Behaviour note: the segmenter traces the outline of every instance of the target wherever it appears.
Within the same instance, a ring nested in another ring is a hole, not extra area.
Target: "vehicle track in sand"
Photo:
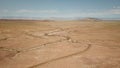
[[[64,29],[58,29],[56,30],[52,30],[44,33],[44,36],[51,37],[49,36],[53,37],[58,36],[58,37],[62,37],[63,39],[52,41],[54,42],[49,42],[39,45],[32,47],[31,47],[27,49],[19,50],[10,48],[0,47],[0,51],[5,51],[12,52],[15,54],[12,56],[11,57],[17,56],[16,55],[21,53],[24,52],[35,50],[40,49],[43,47],[47,46],[47,45],[56,43],[66,41],[73,43],[82,43],[80,41],[74,40],[69,36],[67,35],[62,34],[64,35],[58,35],[55,33],[60,33],[64,31]],[[37,38],[41,38],[41,36],[31,35],[33,34],[29,35],[36,38],[37,36]],[[4,41],[8,39],[9,38],[4,38],[0,40],[0,41]],[[24,34],[28,35],[30,34],[26,33]],[[92,46],[88,47],[87,51],[90,47],[91,47]],[[42,64],[46,63],[48,62],[45,62]],[[71,29],[69,28],[68,28],[66,29]],[[53,61],[51,60],[50,60],[48,61]],[[105,45],[104,47],[106,47]],[[82,52],[84,52],[83,50]],[[67,32],[68,32],[68,31],[67,30]],[[70,31],[69,30],[69,32],[70,32]],[[85,51],[86,51],[86,50],[85,49]],[[40,65],[41,65],[41,64],[40,63]]]
[[[9,48],[4,47],[0,47],[0,51],[2,51],[13,52],[15,54],[11,57],[13,57],[20,53],[29,51],[39,49],[44,46],[48,45],[49,44],[53,44],[59,42],[66,41],[64,40],[69,40],[70,38],[66,36],[53,35],[49,35],[49,33],[60,32],[61,30],[62,29],[59,29],[50,31],[44,33],[44,36],[49,36],[47,37],[52,36],[57,36],[65,38],[63,39],[57,40],[52,42],[48,42],[40,45],[34,46],[36,47],[31,47],[27,49],[20,50]],[[25,34],[29,36],[31,36],[35,38],[41,38],[43,36],[38,36],[36,35],[23,32]],[[0,40],[1,41],[5,41],[10,38],[12,37],[6,37],[1,39]],[[60,31],[59,32],[59,30],[60,30]],[[17,38],[17,37],[16,36],[16,38]]]
[[[64,41],[67,41],[73,43],[80,43],[78,41],[72,40],[72,38],[71,37],[67,35],[63,35],[57,34],[55,33],[60,33],[65,30],[62,30],[58,31],[54,31],[56,32],[52,31],[49,33],[49,32],[44,34],[44,35],[49,37],[50,36],[54,36],[63,37],[64,39],[53,41],[55,42],[49,42],[42,45],[41,45],[34,47],[31,48],[29,49],[23,51],[35,50],[33,49],[38,49],[42,46],[43,46],[56,43]],[[60,60],[66,58],[71,57],[75,55],[81,54],[89,50],[91,46],[91,44],[87,44],[89,45],[82,51],[79,51],[71,54],[60,57],[59,57],[49,60],[43,62],[29,67],[27,68],[35,68],[41,65],[42,65],[55,61]],[[34,37],[35,37],[35,36],[34,35]]]
[[[41,35],[43,36],[37,36],[37,35],[26,33],[28,32],[24,32],[25,35],[31,36],[35,38],[37,37],[38,38],[43,38],[41,37],[44,36],[49,37],[55,37],[56,36],[60,38],[64,38],[63,39],[52,41],[54,42],[49,42],[39,45],[32,47],[22,50],[21,51],[21,52],[32,51],[30,50],[40,49],[40,48],[49,44],[52,44],[64,41],[70,41],[70,39],[72,43],[72,38],[71,40],[70,36],[66,35],[56,35],[56,33],[60,33],[68,29],[71,29],[69,28],[65,28],[67,29],[58,28],[60,29],[50,30],[44,33],[40,34]],[[67,32],[68,32],[68,31],[67,30]]]
[[[48,63],[49,63],[59,60],[71,57],[75,55],[81,54],[87,51],[91,48],[91,44],[87,44],[89,45],[82,51],[79,51],[75,53],[64,56],[56,58],[49,60],[46,61],[32,66],[28,67],[29,68],[35,68],[39,66],[44,65]]]
[[[11,58],[15,56],[19,53],[20,53],[20,51],[15,49],[8,48],[2,47],[0,47],[0,52],[4,54],[3,56],[2,55],[0,56],[0,60],[4,60],[2,59],[6,58]],[[4,58],[3,58],[1,57],[4,57]]]
[[[72,29],[70,28],[65,28],[67,29],[58,28],[60,29],[48,31],[44,33],[43,33],[39,36],[40,35],[36,35],[31,33],[23,32],[25,35],[31,36],[35,38],[41,38],[43,36],[50,37],[54,37],[56,36],[63,39],[52,41],[54,42],[49,42],[39,45],[25,49],[21,50],[12,49],[8,48],[0,47],[0,50],[11,52],[15,53],[14,54],[14,55],[10,57],[14,57],[18,54],[23,53],[21,52],[26,52],[39,49],[46,46],[50,44],[52,44],[60,42],[67,41],[71,43],[81,43],[78,41],[74,40],[70,37],[69,32],[72,32],[68,29]],[[81,54],[87,51],[91,48],[92,45],[91,44],[87,44],[87,45],[83,51],[79,51],[71,54],[60,57],[55,58],[48,60],[45,61],[35,65],[34,65],[27,68],[35,68],[42,65],[53,62],[59,60],[74,56],[75,55]]]

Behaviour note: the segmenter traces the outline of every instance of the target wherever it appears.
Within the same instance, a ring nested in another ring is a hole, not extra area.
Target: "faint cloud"
[[[113,6],[114,9],[120,9],[120,6]]]
[[[15,11],[18,13],[29,13],[34,12],[29,10],[23,9]]]
[[[22,10],[18,10],[15,12],[20,13],[58,13],[58,11],[56,10],[32,10],[20,9]]]
[[[109,10],[109,13],[114,14],[120,14],[120,8],[116,9],[113,9]]]
[[[114,7],[110,10],[108,12],[112,14],[120,14],[120,6],[112,6]]]
[[[69,14],[70,17],[70,15],[76,17],[77,17],[81,16],[79,17],[92,17],[90,16],[96,17],[100,16],[104,16],[108,15],[106,16],[111,15],[119,15],[120,13],[120,9],[118,8],[114,9],[116,8],[112,9],[104,10],[100,11],[90,12],[85,12],[73,13]]]

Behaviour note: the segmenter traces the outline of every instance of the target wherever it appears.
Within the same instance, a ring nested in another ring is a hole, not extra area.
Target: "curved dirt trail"
[[[23,52],[28,51],[39,49],[43,46],[45,46],[50,44],[59,43],[57,42],[67,41],[73,43],[80,43],[78,41],[74,42],[74,40],[72,40],[72,38],[70,36],[62,34],[58,34],[66,30],[62,29],[62,31],[60,28],[58,31],[52,30],[54,31],[49,31],[43,34],[45,36],[49,36],[47,37],[51,36],[55,37],[53,36],[63,37],[64,39],[53,41],[55,42],[49,42],[38,46],[34,47],[24,50],[23,51]],[[27,68],[35,68],[41,65],[42,65],[55,61],[63,59],[74,56],[74,55],[81,54],[87,51],[88,51],[91,46],[91,44],[87,44],[89,45],[82,51],[78,51],[78,52],[67,55],[60,57],[49,60],[46,61],[32,66],[30,67]],[[37,37],[38,39],[38,36],[32,35],[30,36],[35,37]],[[39,38],[40,38],[42,37],[39,36]],[[71,28],[66,28],[69,29]],[[71,31],[67,32],[68,33]]]
[[[21,54],[20,53],[29,51],[39,49],[44,46],[46,46],[50,44],[59,43],[57,42],[67,41],[72,42],[73,41],[68,35],[64,35],[63,33],[62,34],[61,36],[59,33],[63,32],[63,31],[67,31],[67,33],[71,32],[66,30],[68,30],[72,28],[61,29],[63,28],[58,28],[54,30],[45,31],[44,33],[36,35],[28,32],[22,32],[26,35],[31,36],[35,38],[41,38],[42,36],[53,37],[57,36],[57,37],[63,38],[64,39],[57,40],[50,42],[49,42],[39,45],[25,49],[21,50],[12,49],[10,48],[0,47],[1,52],[2,51],[15,52],[14,56],[11,57],[15,57],[17,54]],[[5,41],[9,38],[3,38],[1,39],[0,40],[1,41]],[[57,32],[59,34],[58,35],[56,34]]]
[[[69,35],[69,32],[71,31],[66,31],[72,28],[68,28],[64,29],[58,28],[60,29],[44,32],[46,33],[39,34],[42,36],[33,35],[35,34],[23,33],[30,36],[31,36],[35,38],[38,37],[36,38],[40,38],[43,36],[51,37],[49,36],[55,37],[56,36],[64,38],[62,39],[51,42],[44,43],[44,44],[33,47],[23,50],[20,51],[20,53],[29,51],[39,49],[44,46],[46,46],[50,44],[59,43],[57,42],[67,41],[73,43],[79,43],[79,42],[72,39]],[[87,51],[88,51],[91,46],[91,44],[88,44],[86,48],[82,51],[78,51],[78,52],[67,55],[60,57],[55,58],[50,60],[48,60],[44,62],[42,62],[38,64],[28,67],[29,68],[35,68],[41,65],[42,65],[53,62],[59,60],[74,56],[74,55],[81,54]],[[63,33],[62,34],[62,32],[63,32]]]
[[[59,42],[66,41],[73,42],[73,41],[70,36],[64,34],[60,35],[59,33],[63,32],[64,31],[68,31],[65,33],[67,33],[71,32],[66,30],[71,28],[61,29],[60,27],[59,29],[50,31],[47,31],[39,35],[42,35],[40,36],[39,36],[32,34],[26,33],[24,32],[25,35],[27,35],[31,36],[35,38],[38,37],[36,38],[41,38],[43,36],[52,37],[57,37],[55,36],[62,38],[63,38],[63,39],[52,41],[54,42],[49,42],[39,45],[26,49],[19,51],[21,52],[32,51],[30,50],[40,49],[40,48],[49,44],[58,43]],[[57,33],[59,34],[56,34]]]
[[[61,29],[63,28],[58,28],[54,30],[45,31],[44,33],[40,34],[40,36],[32,34],[33,33],[22,32],[26,35],[31,36],[35,38],[41,38],[43,36],[52,37],[56,37],[56,36],[60,38],[61,38],[63,39],[52,41],[53,42],[48,42],[43,44],[32,47],[26,49],[20,50],[13,49],[9,48],[0,47],[0,50],[5,51],[11,52],[15,52],[15,55],[11,57],[15,57],[16,55],[21,53],[24,52],[35,50],[42,48],[43,46],[47,46],[47,45],[56,43],[66,41],[73,43],[80,43],[77,41],[73,42],[75,41],[73,40],[72,39],[69,35],[70,29],[72,28]],[[3,40],[4,41],[7,39]],[[62,34],[62,32],[63,32],[63,33]],[[64,33],[65,33],[65,34],[64,35]]]
[[[75,55],[81,54],[87,51],[88,51],[91,46],[91,44],[87,44],[89,45],[82,51],[81,51],[71,54],[61,57],[56,58],[49,60],[46,61],[32,66],[28,67],[29,68],[35,68],[42,65],[53,62],[59,60],[71,57]]]

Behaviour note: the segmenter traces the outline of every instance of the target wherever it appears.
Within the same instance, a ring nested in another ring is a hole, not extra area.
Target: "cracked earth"
[[[119,21],[111,21],[113,22],[107,21],[96,21],[98,22],[90,21],[45,21],[47,22],[39,21],[29,21],[13,20],[7,21],[1,20],[0,23],[0,68],[120,68],[120,25]]]

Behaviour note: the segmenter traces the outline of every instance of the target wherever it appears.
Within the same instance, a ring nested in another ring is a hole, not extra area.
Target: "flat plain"
[[[84,20],[62,21],[36,20],[0,20],[0,68],[120,68],[120,21],[106,20],[101,20],[97,21],[91,20]]]

